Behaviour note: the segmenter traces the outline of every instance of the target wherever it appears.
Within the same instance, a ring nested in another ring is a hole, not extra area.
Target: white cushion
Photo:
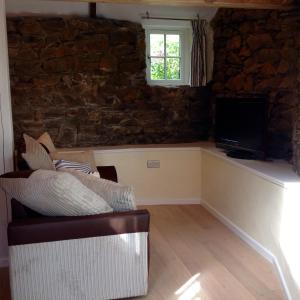
[[[25,134],[23,136],[25,141],[26,147],[26,153],[22,153],[22,156],[32,170],[42,169],[47,170],[55,170],[55,167],[50,157],[46,151],[40,143],[31,137]]]
[[[134,192],[132,187],[127,186],[107,180],[91,175],[79,171],[68,169],[61,169],[60,172],[67,172],[71,174],[81,181],[80,182],[93,191],[101,197],[116,211],[123,211],[132,210],[136,209]]]
[[[11,197],[16,199],[26,206],[43,215],[50,216],[75,216],[88,215],[111,212],[112,208],[97,194],[90,190],[77,179],[69,173],[43,170],[34,171],[29,178],[0,178],[0,185]]]

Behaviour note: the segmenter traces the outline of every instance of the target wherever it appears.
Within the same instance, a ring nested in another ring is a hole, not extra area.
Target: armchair
[[[13,220],[8,226],[9,261],[11,290],[13,300],[79,300],[106,299],[115,299],[139,296],[147,294],[148,282],[148,237],[150,216],[147,210],[142,210],[75,217],[44,217],[24,206],[16,200],[12,200],[12,210]],[[101,176],[106,173],[106,179],[116,179],[115,168],[109,171],[106,166],[105,171],[99,170]],[[30,171],[1,175],[8,176],[26,177],[30,176]]]

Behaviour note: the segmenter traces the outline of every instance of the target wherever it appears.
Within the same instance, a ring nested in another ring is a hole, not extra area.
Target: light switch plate
[[[160,168],[160,161],[158,160],[148,160],[147,163],[147,168]]]

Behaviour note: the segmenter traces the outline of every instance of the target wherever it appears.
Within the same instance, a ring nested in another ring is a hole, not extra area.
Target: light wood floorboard
[[[277,275],[272,265],[230,231],[205,209],[199,205],[186,205],[182,206],[149,206],[145,207],[150,211],[151,219],[150,239],[151,240],[149,294],[142,299],[160,300],[193,300],[275,300],[284,299]],[[0,300],[10,300],[8,269],[0,269]]]

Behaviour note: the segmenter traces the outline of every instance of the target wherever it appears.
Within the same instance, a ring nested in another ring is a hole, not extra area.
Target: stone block
[[[117,69],[117,63],[118,65],[117,58],[114,56],[110,55],[106,55],[106,56],[101,57],[99,65],[99,69],[102,71],[107,72],[115,72]]]
[[[124,44],[131,45],[136,43],[136,34],[133,32],[124,27],[125,28],[121,28],[116,31],[113,31],[110,35],[110,43],[113,45],[117,45]]]
[[[34,19],[29,17],[25,17],[19,25],[19,27],[18,29],[23,36],[32,36],[36,35],[40,36],[44,35],[44,32],[42,27],[40,23],[37,19]]]
[[[241,36],[235,36],[231,38],[227,43],[227,49],[239,49],[241,46],[241,41],[242,43]]]
[[[247,39],[247,43],[249,47],[252,51],[263,48],[269,48],[273,46],[273,42],[272,37],[269,33],[263,33],[259,34],[251,34]]]

